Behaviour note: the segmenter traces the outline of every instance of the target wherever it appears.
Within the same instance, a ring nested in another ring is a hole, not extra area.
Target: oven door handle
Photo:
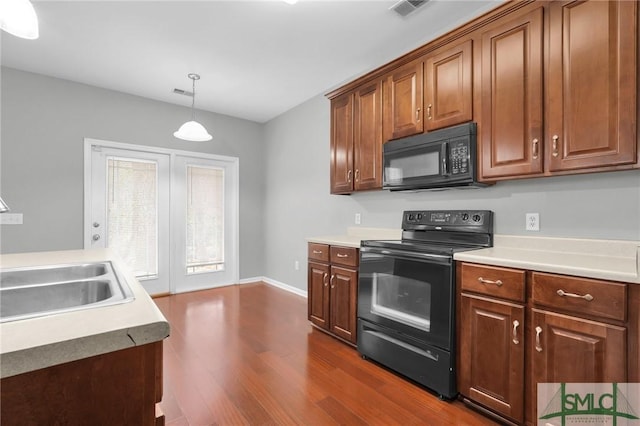
[[[381,248],[365,247],[361,247],[360,251],[363,256],[363,261],[366,261],[365,257],[367,253],[382,255],[400,259],[411,260],[415,260],[432,263],[451,265],[452,261],[452,256],[446,255],[441,255],[429,253],[409,252],[400,250]]]

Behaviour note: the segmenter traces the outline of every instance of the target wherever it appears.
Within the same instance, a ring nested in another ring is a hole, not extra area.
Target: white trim
[[[246,284],[250,284],[258,282],[264,282],[264,283],[281,289],[305,298],[309,297],[308,296],[307,291],[298,288],[270,278],[262,276],[247,278],[238,280],[237,284],[242,285]]]

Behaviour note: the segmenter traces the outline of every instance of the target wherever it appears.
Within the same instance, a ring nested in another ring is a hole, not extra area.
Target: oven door
[[[447,350],[452,350],[454,280],[451,256],[420,253],[374,247],[361,247],[360,254],[358,297],[358,317],[371,323],[383,326],[398,332],[402,336]]]

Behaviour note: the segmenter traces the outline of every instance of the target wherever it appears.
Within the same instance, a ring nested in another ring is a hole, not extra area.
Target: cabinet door
[[[533,309],[531,332],[533,341],[531,350],[534,384],[540,383],[583,382],[593,383],[606,382],[627,382],[626,333],[625,328],[604,323]]]
[[[480,176],[486,180],[543,173],[542,102],[543,98],[542,83],[542,70],[543,8],[538,8],[512,20],[493,25],[482,35],[481,92],[481,116],[479,141],[480,165]]]
[[[416,61],[404,66],[393,72],[387,77],[383,91],[384,102],[385,106],[384,113],[384,137],[385,141],[421,133],[424,131],[422,116],[423,94],[423,61]]]
[[[457,46],[439,50],[429,55],[425,62],[425,83],[424,88],[426,116],[425,125],[428,131],[461,123],[472,120],[472,41],[469,40]]]
[[[329,265],[312,262],[309,262],[308,267],[308,319],[314,324],[322,328],[329,329],[329,277],[330,269]]]
[[[330,171],[331,193],[336,194],[350,193],[353,189],[353,109],[353,94],[349,93],[331,100],[331,154]]]
[[[460,354],[459,391],[471,399],[517,422],[523,421],[524,388],[524,306],[507,302],[484,298],[463,293],[461,298],[460,321]]]
[[[356,328],[357,270],[338,267],[331,267],[330,290],[330,300],[331,310],[330,331],[336,335],[352,343],[356,343]]]
[[[636,23],[637,1],[592,1],[550,2],[549,58],[547,119],[549,124],[547,138],[549,170],[556,171],[634,163],[636,159],[636,56],[637,30]]]
[[[382,184],[381,172],[382,168],[382,82],[378,81],[367,85],[356,91],[355,95],[354,146],[355,167],[354,178],[354,190],[360,190],[381,188]]]

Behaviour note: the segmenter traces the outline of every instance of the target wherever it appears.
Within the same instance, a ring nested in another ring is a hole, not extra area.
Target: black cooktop
[[[402,227],[403,231],[401,240],[370,240],[362,241],[361,246],[366,247],[376,247],[397,250],[446,255],[451,255],[455,253],[493,246],[493,212],[486,210],[431,210],[427,211],[404,211],[403,216]]]

